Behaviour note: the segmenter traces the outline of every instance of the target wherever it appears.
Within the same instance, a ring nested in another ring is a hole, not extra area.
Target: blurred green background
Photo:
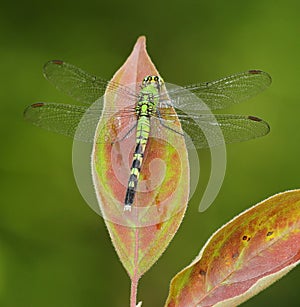
[[[126,59],[139,35],[146,34],[149,54],[166,81],[180,85],[211,80],[248,69],[261,69],[270,73],[274,82],[269,90],[249,101],[224,112],[257,115],[271,124],[271,134],[264,138],[228,146],[228,158],[227,173],[224,184],[216,201],[205,213],[198,213],[199,196],[193,197],[183,223],[170,246],[159,261],[141,280],[138,298],[144,302],[143,306],[163,306],[171,277],[193,259],[210,235],[219,227],[244,209],[278,192],[299,187],[299,159],[300,101],[299,97],[300,55],[300,21],[299,17],[300,3],[296,1],[190,1],[85,1],[47,1],[2,2],[0,11],[1,55],[0,130],[2,140],[0,165],[1,195],[0,218],[0,307],[34,307],[129,306],[129,280],[115,253],[102,220],[84,203],[73,179],[71,160],[72,140],[34,127],[23,120],[22,113],[25,106],[38,101],[67,102],[72,100],[58,92],[42,77],[42,65],[50,59],[63,59],[99,76],[109,79]],[[299,306],[300,269],[296,268],[284,278],[248,302],[243,306]]]

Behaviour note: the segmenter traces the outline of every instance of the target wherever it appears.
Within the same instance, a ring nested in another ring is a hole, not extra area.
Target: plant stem
[[[137,297],[138,280],[134,280],[134,278],[131,282],[131,288],[130,303],[130,307],[136,307]]]
[[[138,269],[139,265],[138,262],[139,256],[138,258],[139,246],[139,230],[138,227],[135,231],[135,241],[134,260],[134,268],[133,275],[131,278],[131,286],[130,303],[130,307],[136,307],[137,299],[137,293],[138,283],[140,276],[138,273]]]

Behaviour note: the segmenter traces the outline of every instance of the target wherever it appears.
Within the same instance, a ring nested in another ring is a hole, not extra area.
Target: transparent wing
[[[86,142],[93,142],[96,129],[101,117],[112,125],[116,136],[114,140],[109,134],[103,142],[113,142],[126,137],[136,122],[136,119],[133,106],[118,112],[111,113],[107,112],[103,114],[101,106],[99,107],[96,103],[91,107],[65,104],[51,103],[36,103],[27,107],[24,112],[25,119],[31,122],[35,125],[50,131],[62,134],[73,138],[74,136],[78,140]],[[80,129],[77,129],[79,124],[80,122]]]
[[[182,114],[179,110],[177,115],[180,121],[184,133],[188,135],[186,138],[186,143],[187,147],[205,148],[222,145],[224,143],[230,143],[246,141],[252,139],[263,136],[269,133],[270,129],[268,123],[259,118],[253,116],[249,116],[220,114],[212,114],[190,115]],[[161,133],[159,134],[167,133],[163,130],[169,130],[184,136],[183,132],[178,128],[171,119],[173,115],[167,115],[168,119],[158,118],[156,116],[156,125],[160,125],[159,132],[156,131],[156,134]]]
[[[60,60],[54,60],[47,62],[44,66],[44,75],[56,88],[80,102],[87,104],[91,104],[104,95],[106,88],[113,90],[117,90],[119,95],[121,95],[127,100],[134,100],[136,96],[135,91],[129,87],[123,86],[119,84],[102,79],[89,74],[79,68]]]
[[[65,104],[51,103],[36,103],[29,106],[25,109],[24,114],[25,119],[31,122],[35,125],[43,128],[47,130],[66,135],[67,136],[74,137],[76,129],[82,117],[85,113],[88,107],[82,106],[78,106]]]
[[[233,75],[215,81],[186,86],[169,90],[168,93],[172,103],[175,107],[180,109],[185,112],[196,110],[211,110],[222,109],[241,102],[254,96],[266,89],[271,83],[271,76],[265,72],[258,70],[251,70]],[[195,95],[204,103],[199,103],[199,99],[195,99]]]
[[[270,130],[269,126],[265,121],[253,116],[227,115],[219,114],[215,115],[211,114],[191,115],[182,114],[178,109],[178,117],[181,123],[182,128],[189,137],[188,147],[192,146],[190,139],[196,148],[205,148],[222,144],[223,142],[227,143],[240,142],[266,135]],[[81,141],[92,142],[94,138],[95,131],[102,114],[101,108],[95,108],[90,109],[85,106],[81,106],[52,103],[36,103],[26,108],[24,112],[25,119],[44,129],[72,137],[76,135],[76,139]],[[102,141],[107,142],[120,141],[129,136],[133,132],[136,125],[136,119],[133,107],[113,114],[106,113],[104,117],[109,123],[115,132],[116,138],[109,137]],[[151,130],[155,131],[155,136],[165,137],[166,133],[166,128],[168,133],[177,133],[183,136],[182,131],[176,126],[172,120],[173,114],[168,114],[165,118],[153,117]],[[222,135],[216,127],[221,129]],[[80,122],[80,130],[77,129]]]

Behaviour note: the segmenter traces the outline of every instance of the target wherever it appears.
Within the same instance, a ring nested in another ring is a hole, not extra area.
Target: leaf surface
[[[236,217],[220,229],[211,237],[195,260],[187,267],[176,275],[171,281],[169,295],[165,306],[171,307],[204,306],[237,306],[264,289],[284,275],[299,263],[300,255],[300,190],[292,190],[271,197],[253,207]]]
[[[92,158],[92,167],[95,190],[107,228],[116,251],[131,279],[136,281],[157,261],[175,234],[183,218],[187,205],[189,189],[189,170],[187,153],[183,138],[172,132],[168,137],[169,143],[164,140],[154,138],[150,138],[147,145],[138,185],[139,189],[135,197],[135,202],[131,211],[124,212],[124,200],[136,141],[135,133],[131,133],[128,137],[115,144],[100,142],[95,142]],[[144,37],[140,37],[128,59],[113,77],[112,81],[124,85],[140,83],[146,75],[160,75],[149,58],[146,50]],[[126,107],[126,101],[118,98],[118,94],[110,94],[107,89],[109,99],[105,100],[104,110],[113,110],[115,105],[122,107],[123,100]],[[98,137],[102,137],[102,133],[114,133],[114,127],[117,123],[113,120],[102,126],[98,126]]]

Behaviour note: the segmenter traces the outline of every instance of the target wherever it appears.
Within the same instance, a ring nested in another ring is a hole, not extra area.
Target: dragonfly
[[[164,91],[165,84],[161,76],[145,76],[141,84],[137,85],[138,91],[130,86],[108,81],[90,74],[75,66],[60,60],[51,60],[44,65],[44,76],[60,90],[81,103],[79,104],[46,103],[42,102],[32,104],[25,109],[24,114],[25,119],[42,128],[76,138],[83,141],[94,142],[94,135],[86,132],[91,127],[95,129],[100,116],[130,119],[131,125],[122,137],[117,136],[110,139],[104,138],[101,142],[119,142],[135,132],[136,143],[124,202],[124,211],[130,211],[133,205],[146,147],[154,126],[159,126],[159,131],[171,131],[179,135],[188,137],[194,147],[198,149],[218,145],[222,141],[229,143],[244,141],[263,136],[269,133],[270,128],[267,122],[255,116],[251,116],[227,114],[213,114],[205,111],[226,108],[251,98],[266,89],[271,83],[271,78],[269,74],[260,70],[250,70],[225,77],[219,80],[172,88]],[[104,96],[107,90],[116,91],[119,100],[127,103],[117,112],[110,113],[105,110],[103,101],[97,104],[97,108],[90,108],[94,103]],[[83,129],[78,132],[77,128],[80,122],[88,112],[90,113]],[[211,133],[216,126],[222,130],[222,140]],[[180,122],[181,128],[173,124],[175,119]],[[120,132],[124,127],[119,125]],[[176,112],[170,112],[171,108]],[[212,141],[208,142],[209,137]]]

